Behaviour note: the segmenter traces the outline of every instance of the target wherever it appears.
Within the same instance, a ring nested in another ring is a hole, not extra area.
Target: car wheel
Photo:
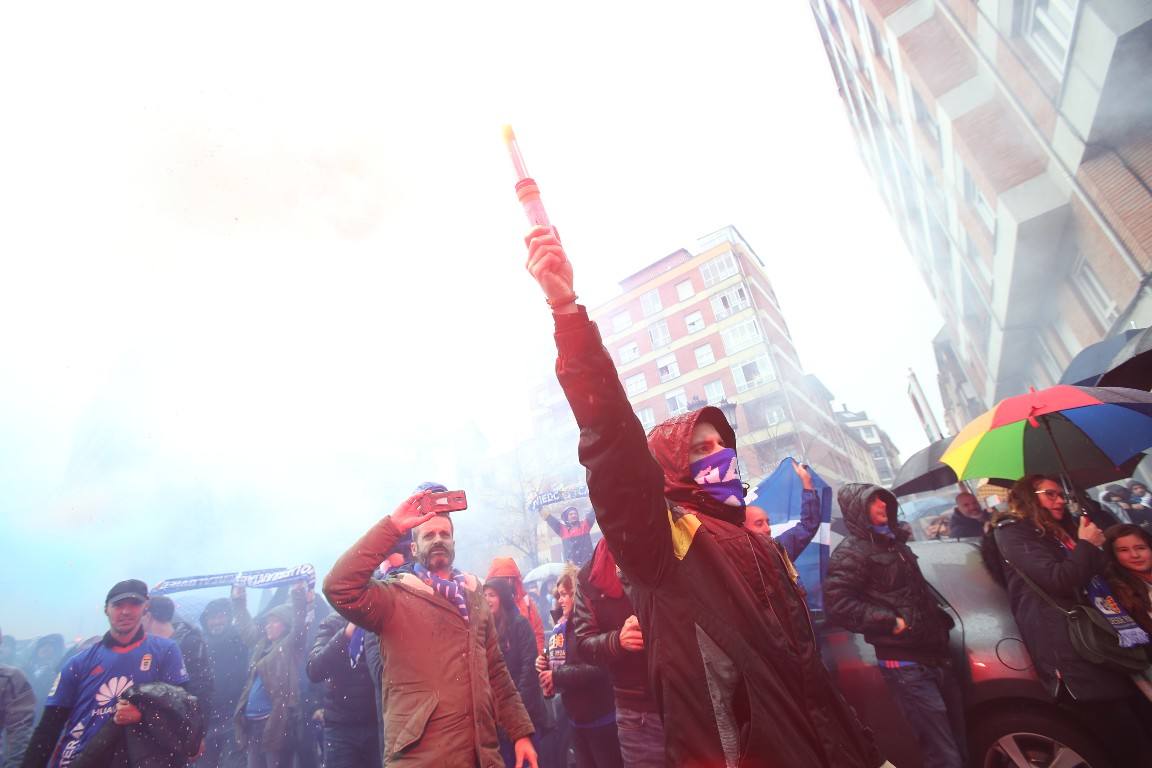
[[[970,732],[973,754],[971,764],[983,768],[1111,768],[1111,764],[1095,740],[1072,720],[1055,711],[1024,710],[1000,712],[981,719]]]

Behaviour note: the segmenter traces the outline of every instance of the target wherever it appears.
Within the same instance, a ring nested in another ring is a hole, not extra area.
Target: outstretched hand
[[[398,530],[403,534],[432,518],[437,514],[435,510],[422,511],[419,505],[419,499],[430,491],[422,491],[411,496],[399,505],[391,515],[391,520]]]
[[[573,270],[555,229],[551,227],[535,227],[525,238],[528,251],[527,269],[543,290],[546,298],[555,311],[575,311],[575,294],[573,286]]]
[[[805,490],[813,490],[813,485],[809,468],[805,465],[797,461],[793,460],[793,470],[802,481],[802,485]]]

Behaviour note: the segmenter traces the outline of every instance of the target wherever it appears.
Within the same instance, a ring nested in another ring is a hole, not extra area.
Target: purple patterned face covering
[[[744,508],[744,491],[740,476],[735,449],[725,448],[720,451],[691,463],[689,469],[694,481],[707,494],[725,505]]]

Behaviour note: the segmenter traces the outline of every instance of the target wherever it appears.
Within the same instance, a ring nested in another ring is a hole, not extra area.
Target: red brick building
[[[999,399],[1056,381],[1071,358],[1085,346],[1127,328],[1152,325],[1152,294],[1148,287],[1152,256],[1152,76],[1152,7],[1148,3],[1071,0],[809,0],[861,152],[946,321],[934,342],[948,426],[953,430]]]

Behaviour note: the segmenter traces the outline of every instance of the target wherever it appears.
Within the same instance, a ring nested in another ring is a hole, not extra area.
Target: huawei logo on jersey
[[[113,702],[119,698],[122,694],[132,686],[132,680],[126,676],[116,676],[104,682],[94,697],[98,706],[103,706]]]

